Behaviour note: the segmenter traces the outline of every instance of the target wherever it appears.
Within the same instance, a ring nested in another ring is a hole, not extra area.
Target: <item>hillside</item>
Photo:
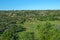
[[[6,11],[0,10],[0,40],[60,40],[60,10],[10,10]]]

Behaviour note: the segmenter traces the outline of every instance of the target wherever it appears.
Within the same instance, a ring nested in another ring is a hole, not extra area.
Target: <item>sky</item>
[[[53,9],[58,10],[59,9],[60,11],[60,0],[0,0],[0,10],[55,10]]]

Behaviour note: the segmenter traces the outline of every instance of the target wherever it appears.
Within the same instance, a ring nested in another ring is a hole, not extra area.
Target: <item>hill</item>
[[[0,10],[0,40],[60,40],[60,10],[12,10],[4,11]]]

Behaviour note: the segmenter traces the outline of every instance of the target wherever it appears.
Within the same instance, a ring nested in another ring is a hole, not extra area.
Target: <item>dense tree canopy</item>
[[[60,28],[59,30],[60,26],[60,10],[13,10],[9,11],[11,10],[5,11],[0,10],[0,40],[60,40]]]

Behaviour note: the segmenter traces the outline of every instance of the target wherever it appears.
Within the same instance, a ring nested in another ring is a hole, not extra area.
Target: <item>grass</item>
[[[45,27],[46,22],[50,22],[52,25],[59,25],[60,28],[60,21],[31,21],[33,22],[27,21],[29,22],[25,22],[23,26],[26,28],[26,31],[19,33],[18,34],[21,39],[22,40],[28,40],[26,39],[30,40],[28,39],[32,37],[29,36],[29,38],[25,38],[27,37],[25,36],[29,34],[30,35],[29,33],[34,32],[34,36],[36,39],[37,40],[45,40],[43,38],[44,34],[42,33],[46,30],[44,29]],[[55,29],[50,29],[48,32],[47,30],[48,34],[44,36],[48,37],[45,39],[48,40],[48,39],[51,40],[55,40],[57,34],[58,35],[60,34],[57,32],[56,31],[57,26],[56,27],[54,26]],[[57,36],[57,39],[56,40],[59,38]],[[53,32],[53,36],[52,34]],[[49,38],[48,36],[49,34]],[[60,32],[60,31],[59,30],[59,32]]]

